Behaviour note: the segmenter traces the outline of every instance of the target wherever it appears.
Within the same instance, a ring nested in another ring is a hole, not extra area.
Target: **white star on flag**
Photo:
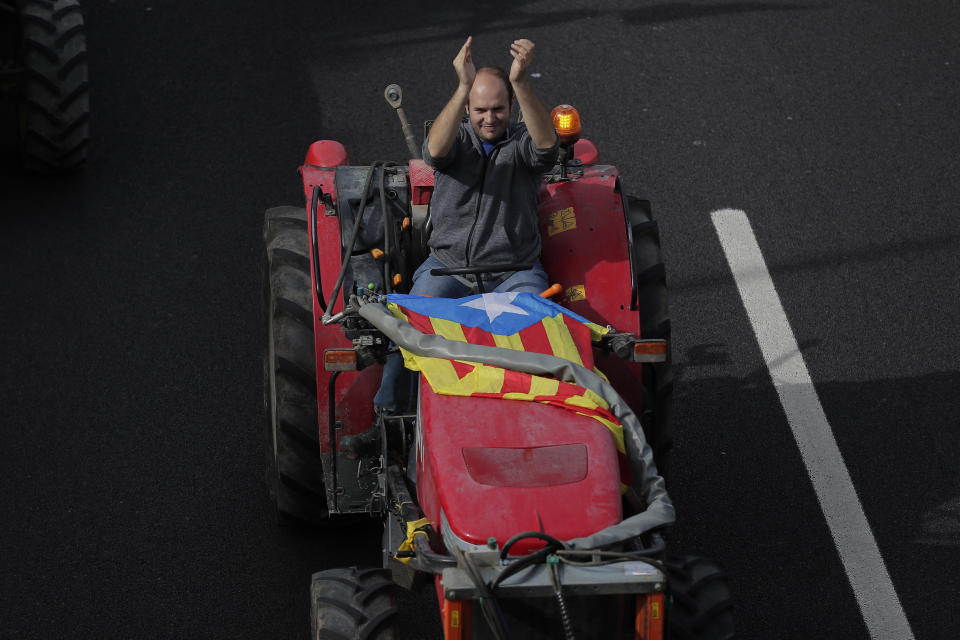
[[[511,304],[519,292],[506,292],[502,293],[486,293],[475,299],[460,305],[485,311],[487,315],[489,322],[493,323],[495,319],[504,313],[508,313],[522,315],[530,315],[527,311],[522,308]]]

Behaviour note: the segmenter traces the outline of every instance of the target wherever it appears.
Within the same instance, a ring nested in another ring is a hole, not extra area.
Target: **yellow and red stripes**
[[[562,408],[597,420],[610,431],[620,458],[623,483],[629,485],[629,466],[626,460],[623,427],[611,412],[607,403],[600,395],[589,389],[555,379],[473,362],[422,356],[403,350],[406,368],[421,371],[436,394],[482,397],[539,402]],[[556,356],[601,373],[594,368],[591,339],[596,330],[562,313],[545,318],[510,336],[496,335],[482,329],[465,326],[453,321],[423,315],[390,302],[387,306],[395,316],[405,320],[421,333],[437,335],[452,341]],[[601,333],[606,330],[596,327]]]
[[[423,315],[389,302],[388,306],[395,316],[405,319],[421,333],[439,335],[447,339],[474,344],[506,348],[514,350],[541,353],[560,357],[590,369],[594,367],[591,339],[596,330],[562,313],[547,317],[512,335],[494,334],[479,328],[465,326],[453,321]]]

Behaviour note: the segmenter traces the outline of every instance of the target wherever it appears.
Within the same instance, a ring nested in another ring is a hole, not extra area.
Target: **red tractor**
[[[414,304],[405,293],[426,252],[434,174],[421,160],[351,167],[344,146],[328,139],[312,143],[301,168],[306,206],[268,209],[264,229],[265,398],[268,482],[280,519],[323,526],[343,519],[367,519],[383,525],[383,568],[361,570],[354,567],[316,572],[311,586],[313,638],[400,638],[393,588],[433,580],[445,638],[708,638],[733,638],[729,591],[723,574],[707,559],[667,556],[662,532],[674,519],[662,474],[670,444],[669,409],[672,385],[667,341],[670,331],[657,225],[645,200],[628,196],[615,166],[599,163],[597,147],[580,136],[579,114],[565,105],[554,113],[563,148],[556,169],[544,176],[539,208],[543,267],[556,284],[551,291],[567,315],[603,329],[579,356],[521,352],[493,344],[455,343],[398,319],[397,304]],[[614,419],[606,421],[547,402],[442,392],[421,374],[408,412],[375,416],[373,402],[386,352],[399,347],[408,357],[439,357],[459,366],[500,365],[509,376],[524,375],[595,392]],[[373,423],[382,441],[377,455],[353,458],[338,448],[342,437],[366,431]],[[401,110],[399,88],[390,85],[386,98],[399,111],[412,156],[417,148]],[[503,270],[503,265],[475,265],[471,273]],[[621,440],[611,436],[610,423],[622,429]]]

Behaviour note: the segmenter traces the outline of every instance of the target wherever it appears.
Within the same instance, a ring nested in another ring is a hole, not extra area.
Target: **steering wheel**
[[[501,264],[479,265],[462,267],[444,268],[436,268],[430,270],[430,274],[434,276],[465,275],[480,275],[486,273],[490,273],[528,270],[534,267],[533,263],[503,263]],[[478,293],[482,294],[485,293],[482,277],[476,277]]]

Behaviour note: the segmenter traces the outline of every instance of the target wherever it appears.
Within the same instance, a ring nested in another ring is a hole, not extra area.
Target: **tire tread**
[[[673,638],[695,640],[731,640],[736,637],[734,626],[733,604],[727,579],[720,566],[709,560],[693,556],[668,558],[665,564],[668,576],[672,605],[668,612],[668,623]]]
[[[21,6],[20,16],[25,74],[24,96],[20,103],[22,127],[20,133],[22,163],[26,170],[48,174],[76,170],[86,163],[89,135],[89,90],[84,19],[77,0],[58,0],[51,2],[40,0],[25,0]]]
[[[350,567],[317,572],[313,575],[310,589],[313,638],[334,638],[350,640],[393,640],[399,637],[396,627],[399,612],[395,596],[395,585],[384,577],[384,571],[379,569],[366,570]]]
[[[320,445],[317,407],[316,370],[305,212],[303,208],[279,207],[265,212],[263,264],[263,306],[265,349],[265,384],[267,479],[280,522],[303,522],[316,525],[328,522]]]
[[[671,347],[670,340],[671,335],[665,267],[661,257],[659,225],[653,217],[649,202],[627,194],[624,200],[633,240],[631,249],[634,273],[637,285],[637,303],[640,317],[641,337],[647,339],[667,339],[667,362],[643,365],[641,377],[643,388],[643,426],[646,437],[652,449],[659,473],[664,476],[667,472],[669,451],[672,447],[672,429],[671,425],[673,380]]]

